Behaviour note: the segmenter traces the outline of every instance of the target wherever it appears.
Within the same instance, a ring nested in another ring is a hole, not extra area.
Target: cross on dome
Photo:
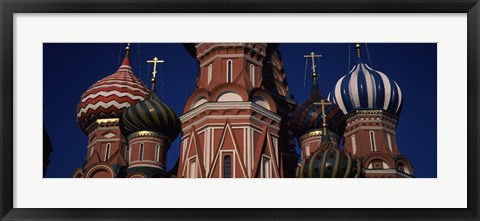
[[[312,60],[312,78],[316,79],[317,76],[316,71],[316,67],[314,58],[318,57],[319,58],[323,56],[321,55],[316,55],[314,54],[316,53],[312,52],[308,55],[304,55],[304,58],[311,58]]]
[[[151,83],[152,83],[151,90],[154,91],[155,89],[156,78],[157,70],[156,72],[157,63],[164,63],[164,60],[160,60],[156,57],[155,57],[151,60],[147,60],[147,63],[153,63],[154,66],[153,69]]]

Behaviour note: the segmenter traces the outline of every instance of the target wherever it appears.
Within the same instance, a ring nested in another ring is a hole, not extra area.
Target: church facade
[[[402,96],[399,84],[382,72],[371,69],[361,58],[361,46],[356,44],[358,61],[351,71],[339,80],[328,96],[324,96],[319,89],[313,52],[307,58],[312,57],[312,86],[310,98],[298,105],[290,94],[281,56],[277,44],[253,43],[201,43],[197,44],[184,44],[185,48],[197,62],[199,69],[194,90],[185,103],[183,113],[179,116],[158,98],[155,91],[156,76],[156,64],[163,62],[155,58],[147,62],[155,64],[150,89],[136,77],[130,65],[130,47],[126,48],[125,58],[117,71],[92,85],[81,97],[77,109],[77,123],[87,136],[88,142],[84,164],[73,172],[72,178],[154,178],[158,177],[187,178],[328,178],[413,177],[413,168],[408,159],[400,153],[396,141],[396,129],[402,106]],[[165,165],[167,152],[171,144],[179,135],[181,140],[180,150],[177,165],[169,171]],[[301,154],[297,154],[296,147],[298,143]]]

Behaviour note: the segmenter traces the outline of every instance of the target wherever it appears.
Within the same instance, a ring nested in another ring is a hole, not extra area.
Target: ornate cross
[[[156,79],[156,73],[157,73],[156,69],[157,63],[164,63],[164,60],[160,60],[156,57],[154,57],[153,60],[147,60],[147,63],[153,63],[154,65],[152,74],[153,76],[151,80],[152,86],[152,91],[155,87]]]
[[[321,55],[315,55],[315,53],[313,52],[311,52],[310,55],[304,55],[305,58],[307,58],[311,57],[312,61],[312,70],[313,72],[312,77],[315,78],[317,77],[316,70],[315,71],[316,65],[315,67],[315,62],[314,58],[317,57],[319,58],[323,56]]]
[[[326,101],[326,100],[322,98],[320,101],[321,102],[314,102],[314,105],[321,105],[322,109],[322,115],[323,123],[323,127],[326,127],[326,121],[325,106],[330,105],[332,105],[332,102]]]

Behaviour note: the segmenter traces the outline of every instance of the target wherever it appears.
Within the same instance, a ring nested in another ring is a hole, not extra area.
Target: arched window
[[[139,156],[139,160],[142,161],[144,157],[144,143],[141,143],[140,145]]]
[[[308,144],[307,144],[305,148],[305,155],[306,157],[310,156],[310,148]]]
[[[212,64],[209,64],[208,68],[207,69],[207,83],[208,81],[207,85],[208,84],[211,82],[212,76]]]
[[[223,176],[225,178],[232,178],[231,167],[231,157],[228,155],[224,157],[224,161]]]
[[[231,83],[233,78],[232,75],[233,68],[233,64],[232,60],[227,60],[227,82],[230,83]]]
[[[370,136],[371,150],[373,152],[377,151],[375,142],[375,138],[374,131],[371,130],[370,132]]]
[[[250,64],[250,78],[253,86],[255,87],[255,66],[252,64]]]
[[[160,161],[160,156],[159,158],[160,150],[160,146],[158,143],[155,148],[155,161],[158,162]]]
[[[105,156],[105,160],[106,162],[109,158],[110,154],[110,150],[111,144],[109,143],[107,143],[106,147]]]

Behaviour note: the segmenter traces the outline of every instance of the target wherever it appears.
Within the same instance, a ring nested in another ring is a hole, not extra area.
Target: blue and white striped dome
[[[399,116],[400,114],[402,103],[402,93],[400,87],[395,81],[388,78],[384,73],[372,69],[359,58],[358,59],[357,63],[348,74],[339,79],[331,93],[329,94],[328,99],[334,103],[346,114],[358,109],[378,109],[385,110],[392,114]]]

